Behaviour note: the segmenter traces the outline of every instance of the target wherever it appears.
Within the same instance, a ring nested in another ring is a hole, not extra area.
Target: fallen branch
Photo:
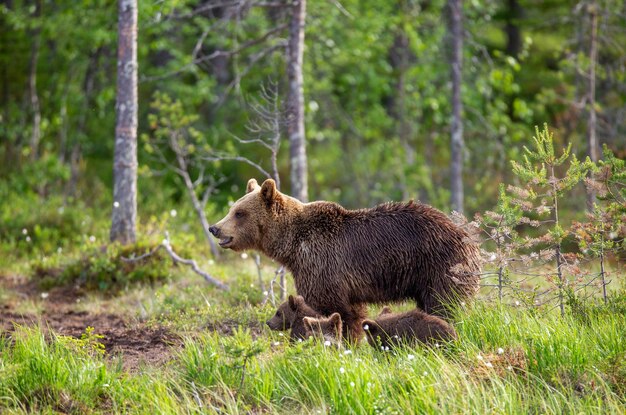
[[[122,261],[129,263],[137,262],[151,256],[163,247],[175,263],[180,263],[191,266],[192,270],[205,279],[206,281],[220,289],[227,290],[229,289],[228,285],[220,281],[206,272],[200,269],[200,268],[194,259],[186,259],[181,257],[175,253],[171,246],[168,232],[165,233],[165,238],[160,245],[156,246],[152,251],[134,258],[129,258],[121,257]]]

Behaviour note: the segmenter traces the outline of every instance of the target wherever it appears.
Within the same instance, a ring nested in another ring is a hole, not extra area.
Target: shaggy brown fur
[[[291,330],[290,338],[294,340],[308,338],[309,336],[306,332],[305,325],[302,318],[309,317],[315,318],[322,316],[306,304],[302,296],[289,296],[288,301],[286,301],[279,306],[274,316],[265,323],[273,330],[280,331]]]
[[[345,325],[356,340],[362,335],[361,320],[366,317],[365,304],[413,299],[419,307],[431,314],[445,315],[444,302],[472,297],[478,289],[480,264],[478,247],[470,241],[469,235],[441,212],[431,207],[411,201],[407,203],[387,203],[370,209],[348,210],[335,203],[320,201],[305,204],[278,191],[273,180],[266,180],[261,187],[253,178],[248,183],[247,194],[233,204],[227,216],[211,228],[211,232],[220,239],[220,246],[235,250],[256,249],[285,266],[293,275],[298,294],[302,295],[308,304],[324,315],[339,311]]]
[[[322,340],[338,347],[341,347],[342,339],[342,323],[340,313],[334,313],[328,317],[322,317],[318,318],[310,317],[304,317],[303,321],[307,338],[311,336]]]
[[[402,313],[392,313],[390,308],[385,307],[379,316],[375,320],[365,319],[362,323],[369,344],[375,347],[380,347],[387,348],[402,343],[410,344],[421,343],[431,345],[439,341],[448,341],[456,339],[457,335],[453,327],[442,319],[425,313],[417,309]]]

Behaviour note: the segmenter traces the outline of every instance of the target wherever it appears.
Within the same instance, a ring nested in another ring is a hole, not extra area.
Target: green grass
[[[289,344],[284,336],[262,329],[261,333],[239,328],[230,337],[211,331],[190,332],[185,338],[184,345],[166,367],[147,370],[145,374],[125,374],[115,361],[108,361],[80,341],[60,336],[45,337],[39,329],[20,329],[10,338],[0,342],[0,411],[19,412],[62,411],[72,413],[120,412],[131,413],[242,413],[259,412],[282,413],[527,413],[623,413],[626,402],[626,315],[596,312],[586,321],[479,304],[468,310],[460,310],[457,325],[459,340],[443,349],[402,348],[389,352],[379,352],[363,344],[352,349],[338,350],[310,342]],[[258,319],[272,310],[257,308]],[[242,321],[254,318],[248,313]]]

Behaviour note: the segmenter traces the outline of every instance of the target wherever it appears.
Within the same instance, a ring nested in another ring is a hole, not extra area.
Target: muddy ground
[[[10,300],[0,304],[0,333],[11,333],[17,325],[40,325],[46,329],[50,328],[56,333],[79,338],[88,326],[94,327],[94,332],[105,337],[101,340],[105,347],[107,357],[112,360],[121,359],[124,368],[132,372],[140,370],[144,365],[159,366],[170,360],[172,354],[181,344],[180,338],[162,327],[150,327],[145,324],[114,313],[93,313],[76,310],[76,305],[83,297],[84,293],[74,288],[55,288],[43,294],[35,284],[20,277],[5,276],[0,278],[2,289],[8,292]],[[25,314],[16,311],[17,304],[25,300],[35,300],[42,308],[41,313]]]

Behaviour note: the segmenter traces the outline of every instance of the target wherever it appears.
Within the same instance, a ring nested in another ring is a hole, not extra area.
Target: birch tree
[[[598,33],[598,6],[595,1],[588,5],[588,11],[590,22],[590,39],[589,60],[588,89],[588,110],[587,155],[595,164],[599,160],[598,142],[596,134],[597,117],[596,110],[596,68],[598,49],[598,43],[597,39]],[[587,188],[587,210],[592,212],[596,199],[595,193],[591,188]]]
[[[464,149],[462,116],[463,106],[461,96],[462,70],[463,36],[462,7],[462,0],[448,0],[447,8],[449,13],[449,35],[451,48],[450,55],[450,59],[452,90],[451,103],[452,109],[451,132],[451,159],[450,172],[451,194],[451,209],[463,214],[464,209],[463,205],[464,193],[462,176],[463,172],[463,153]]]
[[[120,0],[118,6],[118,46],[116,120],[114,162],[114,184],[113,193],[114,201],[110,237],[111,241],[118,241],[125,244],[134,242],[136,238],[136,227],[137,205],[136,197],[137,189],[137,22],[137,0]]]
[[[308,201],[307,166],[307,160],[305,140],[304,115],[303,78],[302,74],[305,20],[306,14],[306,0],[296,0],[292,6],[289,28],[289,37],[287,49],[287,71],[288,81],[287,104],[287,129],[290,147],[290,167],[291,195],[304,202]]]

